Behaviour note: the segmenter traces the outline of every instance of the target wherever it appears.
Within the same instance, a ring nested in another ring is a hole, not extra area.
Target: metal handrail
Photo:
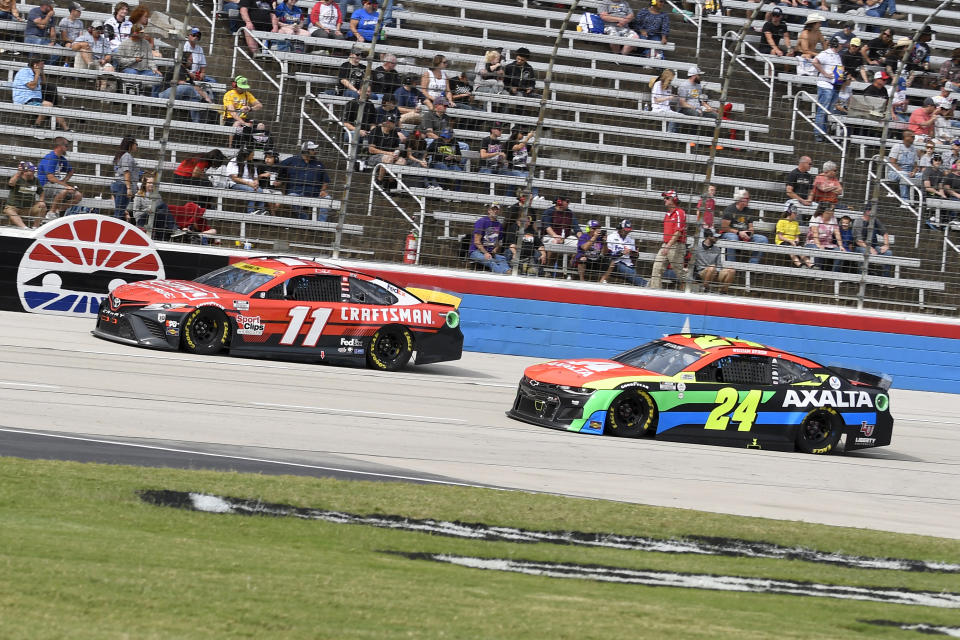
[[[696,10],[695,14],[696,18],[687,14],[682,8],[677,6],[672,0],[665,0],[665,3],[671,7],[683,20],[690,23],[695,27],[697,34],[695,53],[696,60],[699,60],[700,49],[701,45],[702,23],[702,10],[703,0],[696,0]]]
[[[344,124],[334,113],[330,105],[324,102],[317,96],[308,94],[301,98],[301,123],[299,135],[299,139],[303,142],[303,120],[308,121],[331,145],[344,159],[349,159],[349,154],[339,145],[335,139],[331,136],[318,124],[313,119],[306,111],[306,104],[307,100],[311,100],[328,114],[329,119],[333,121],[346,132],[349,131]]]
[[[768,58],[752,45],[744,40],[741,44],[741,54],[727,49],[726,45],[728,36],[735,40],[740,36],[737,32],[727,31],[721,38],[721,67],[720,74],[723,75],[724,70],[725,56],[730,55],[731,63],[735,62],[745,69],[765,86],[768,90],[767,118],[772,117],[772,107],[774,88],[775,69],[773,63]],[[764,64],[764,71],[769,73],[769,82],[743,61],[740,57],[743,53],[743,49],[748,49]]]
[[[871,157],[868,167],[866,188],[867,200],[871,191],[872,180],[878,180],[882,188],[886,189],[887,193],[893,195],[897,201],[906,206],[917,219],[917,225],[915,235],[915,248],[919,247],[919,241],[924,203],[924,192],[913,181],[909,176],[896,167],[889,163],[888,159],[884,158],[884,168],[892,171],[901,179],[910,185],[910,190],[917,192],[917,208],[915,209],[899,195],[899,190],[892,189],[876,172],[874,166],[878,156]]]
[[[426,210],[426,198],[416,196],[402,180],[402,173],[396,174],[390,165],[377,165],[377,167],[382,166],[386,172],[397,182],[397,186],[413,198],[420,208],[420,219],[419,224],[405,211],[375,179],[371,176],[368,200],[368,216],[372,215],[373,197],[374,189],[378,190],[386,199],[410,224],[416,238],[416,252],[415,265],[420,263],[422,241]]]
[[[944,227],[944,240],[942,252],[941,272],[945,272],[946,267],[947,247],[952,248],[955,252],[960,253],[960,246],[949,240],[948,235],[950,228],[949,224]]]
[[[844,176],[847,148],[847,144],[849,140],[849,133],[846,125],[840,118],[823,107],[815,98],[805,91],[800,91],[795,94],[793,101],[793,111],[791,119],[791,140],[795,135],[797,114],[802,118],[824,137],[828,141],[840,151],[839,176],[841,180]],[[841,143],[837,142],[835,138],[818,126],[815,121],[817,107],[826,112],[828,118],[834,120],[842,132]],[[814,119],[808,116],[798,109],[798,102],[803,97],[811,103],[814,114]]]

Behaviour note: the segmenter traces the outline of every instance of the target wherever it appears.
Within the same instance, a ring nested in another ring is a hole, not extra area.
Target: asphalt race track
[[[522,369],[535,359],[468,352],[462,360],[388,373],[340,367],[151,351],[103,341],[89,335],[94,321],[0,311],[0,407],[0,455],[369,479],[474,484],[756,516],[960,538],[960,433],[957,419],[960,396],[891,390],[891,406],[896,420],[892,447],[844,455],[817,456],[567,434],[506,419]]]

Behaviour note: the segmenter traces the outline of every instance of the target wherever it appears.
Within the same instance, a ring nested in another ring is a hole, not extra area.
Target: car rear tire
[[[410,360],[413,350],[413,337],[409,330],[403,327],[391,326],[379,329],[373,336],[369,344],[367,355],[367,364],[369,368],[387,371],[396,371],[403,368]]]
[[[183,323],[182,346],[188,352],[201,355],[212,355],[221,351],[229,344],[230,328],[226,315],[220,310],[212,307],[201,307],[188,314]]]
[[[821,455],[827,454],[834,450],[842,434],[842,420],[836,410],[831,407],[822,407],[809,412],[799,426],[796,443],[799,450],[806,453]]]
[[[655,402],[648,392],[642,389],[636,388],[625,390],[616,397],[609,409],[605,428],[605,432],[614,436],[635,438],[643,436],[653,436],[656,432],[658,414]]]

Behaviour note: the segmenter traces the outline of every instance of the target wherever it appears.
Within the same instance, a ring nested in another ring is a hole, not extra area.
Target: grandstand
[[[366,162],[352,163],[343,110],[351,98],[334,94],[338,72],[354,42],[231,28],[237,18],[217,0],[187,4],[147,2],[154,11],[148,28],[162,56],[155,61],[162,71],[172,67],[183,24],[200,27],[207,60],[208,90],[219,102],[234,76],[245,75],[263,108],[251,114],[268,129],[270,141],[251,141],[259,159],[267,147],[277,150],[281,161],[299,155],[302,143],[314,140],[331,181],[328,194],[312,198],[174,183],[172,173],[185,158],[215,149],[233,157],[234,130],[218,106],[151,96],[157,78],[74,68],[73,51],[23,43],[23,22],[0,21],[0,135],[0,197],[6,197],[6,183],[20,160],[39,161],[58,134],[52,117],[42,128],[32,126],[38,114],[63,116],[70,124],[68,155],[85,198],[80,205],[112,214],[113,157],[124,135],[139,141],[138,163],[141,169],[163,169],[160,192],[171,205],[204,198],[221,243],[393,262],[404,260],[408,233],[416,235],[416,262],[427,267],[473,268],[463,257],[462,240],[492,200],[500,202],[509,217],[516,199],[505,194],[528,184],[522,176],[478,172],[480,143],[493,123],[502,123],[505,138],[513,127],[535,130],[548,66],[559,36],[534,163],[527,166],[541,198],[528,203],[537,217],[560,195],[568,196],[580,224],[596,218],[609,230],[625,217],[633,221],[639,275],[649,277],[662,229],[664,189],[677,189],[694,233],[697,207],[708,173],[717,190],[717,219],[739,188],[750,190],[756,229],[771,239],[759,264],[730,260],[737,273],[732,295],[956,315],[958,232],[945,223],[960,210],[960,202],[926,197],[919,188],[912,200],[902,199],[872,158],[882,144],[894,145],[904,124],[893,123],[890,140],[880,140],[881,121],[837,114],[823,144],[814,140],[811,77],[797,75],[795,59],[774,59],[757,52],[762,11],[739,49],[735,40],[753,3],[729,0],[725,14],[707,12],[701,4],[660,3],[671,17],[668,39],[634,40],[576,31],[581,14],[597,9],[597,0],[580,1],[569,22],[563,23],[571,0],[405,0],[372,52],[373,67],[381,66],[381,55],[395,55],[399,74],[420,77],[437,53],[446,56],[449,73],[476,72],[489,49],[500,49],[507,63],[525,46],[538,79],[533,97],[476,92],[473,109],[448,109],[467,171],[453,172],[411,164],[387,167],[397,186],[376,183]],[[793,269],[786,252],[771,242],[785,199],[784,176],[803,154],[811,157],[815,168],[830,160],[840,164],[844,191],[838,215],[859,216],[870,189],[880,180],[879,216],[894,240],[892,257],[872,262],[893,268],[890,276],[865,268],[860,254],[848,256],[851,267],[834,272]],[[708,102],[718,109],[724,74],[730,74],[728,110],[713,145],[714,118],[651,110],[651,83],[665,71],[675,72],[674,91],[684,83],[690,66],[700,67]],[[11,104],[11,82],[31,54],[60,56],[45,74],[60,89],[55,108]],[[828,13],[827,38],[847,19],[854,19],[858,36],[874,37],[867,29],[892,27],[897,35],[911,36],[937,5],[927,0],[900,4],[906,20]],[[934,73],[960,42],[956,10],[932,16]],[[568,250],[555,247],[545,277],[575,277]],[[111,3],[86,1],[82,21],[110,18]],[[907,92],[913,106],[940,92],[918,81]],[[623,56],[608,44],[634,44],[664,57]],[[248,33],[262,50],[254,56],[245,42]],[[97,90],[104,79],[116,84],[116,91]],[[649,7],[649,1],[630,0],[634,10]],[[459,189],[427,188],[435,180]],[[248,213],[249,200],[268,212]],[[56,21],[69,10],[59,3]],[[308,13],[313,1],[297,3]],[[22,17],[35,5],[21,4]],[[805,13],[785,7],[787,16]],[[359,51],[367,59],[370,44]]]

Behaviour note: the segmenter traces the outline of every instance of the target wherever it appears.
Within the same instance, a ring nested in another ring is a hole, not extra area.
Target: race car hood
[[[193,305],[208,301],[222,299],[228,292],[187,280],[145,280],[139,282],[122,285],[111,291],[111,298],[127,301],[134,301],[148,304],[159,303],[181,303],[187,305]]]
[[[525,371],[526,377],[545,383],[582,387],[603,380],[614,378],[645,376],[655,376],[660,374],[635,367],[627,366],[615,361],[606,359],[578,359],[574,360],[556,360],[528,367]]]

